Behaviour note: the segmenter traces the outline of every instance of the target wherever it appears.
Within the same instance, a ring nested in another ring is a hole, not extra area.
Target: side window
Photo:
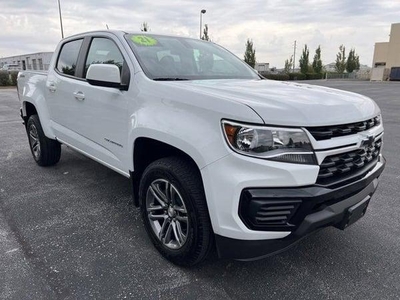
[[[82,43],[83,39],[79,39],[81,40],[77,40],[65,43],[62,47],[58,60],[57,65],[57,70],[64,74],[74,76],[75,74],[76,67],[79,53]]]
[[[112,40],[105,38],[94,38],[91,43],[91,44],[86,61],[85,66],[85,76],[86,78],[86,73],[88,69],[91,64],[113,64],[117,66],[122,73],[122,68],[124,61],[123,57],[121,53],[116,45]]]

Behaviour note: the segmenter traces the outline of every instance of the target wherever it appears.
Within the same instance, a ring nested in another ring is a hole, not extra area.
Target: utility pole
[[[59,14],[61,29],[62,40],[64,37],[63,29],[62,18],[61,11],[60,0],[58,0]]]
[[[296,45],[297,41],[295,39],[294,44],[294,48],[293,63],[293,74],[295,70],[295,63],[296,59],[295,61],[296,57]]]

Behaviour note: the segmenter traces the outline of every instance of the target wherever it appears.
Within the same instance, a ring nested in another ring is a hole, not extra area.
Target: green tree
[[[205,24],[203,32],[203,37],[202,35],[201,39],[207,41],[211,41],[210,37],[209,39],[208,30],[208,26],[209,25]]]
[[[323,65],[322,66],[321,53],[321,48],[319,45],[315,52],[314,59],[312,65],[312,67],[315,73],[319,74],[322,73]]]
[[[355,53],[355,49],[351,49],[348,56],[346,64],[346,70],[348,73],[352,73],[353,71],[358,70],[360,69],[359,56]]]
[[[355,66],[356,66],[355,70],[360,70],[360,66],[359,57],[358,55],[355,55]]]
[[[147,22],[143,22],[141,26],[141,31],[144,32],[148,32],[150,28],[149,27]]]
[[[307,46],[306,44],[303,50],[300,58],[299,63],[301,73],[305,74],[308,73],[309,67],[309,50]]]
[[[289,58],[291,59],[287,59],[285,62],[284,72],[288,74],[289,73],[291,72],[293,65],[293,55]]]
[[[247,64],[253,68],[255,67],[256,61],[256,57],[255,52],[256,54],[256,49],[254,48],[253,41],[249,39],[247,39],[246,45],[245,43],[246,49],[244,55],[244,60]]]
[[[342,44],[339,48],[339,51],[336,56],[335,68],[338,73],[343,74],[346,69],[346,59],[345,48]]]

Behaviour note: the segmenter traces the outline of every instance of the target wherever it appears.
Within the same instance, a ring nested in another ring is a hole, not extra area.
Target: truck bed
[[[27,97],[34,97],[44,93],[46,84],[47,76],[48,71],[35,71],[28,70],[24,71],[20,71],[18,74],[17,86],[18,90],[19,98],[21,101]]]

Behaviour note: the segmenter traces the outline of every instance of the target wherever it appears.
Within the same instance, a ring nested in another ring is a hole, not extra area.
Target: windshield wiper
[[[166,77],[162,77],[158,78],[154,78],[153,80],[158,81],[183,81],[190,80],[186,78],[182,78]]]

